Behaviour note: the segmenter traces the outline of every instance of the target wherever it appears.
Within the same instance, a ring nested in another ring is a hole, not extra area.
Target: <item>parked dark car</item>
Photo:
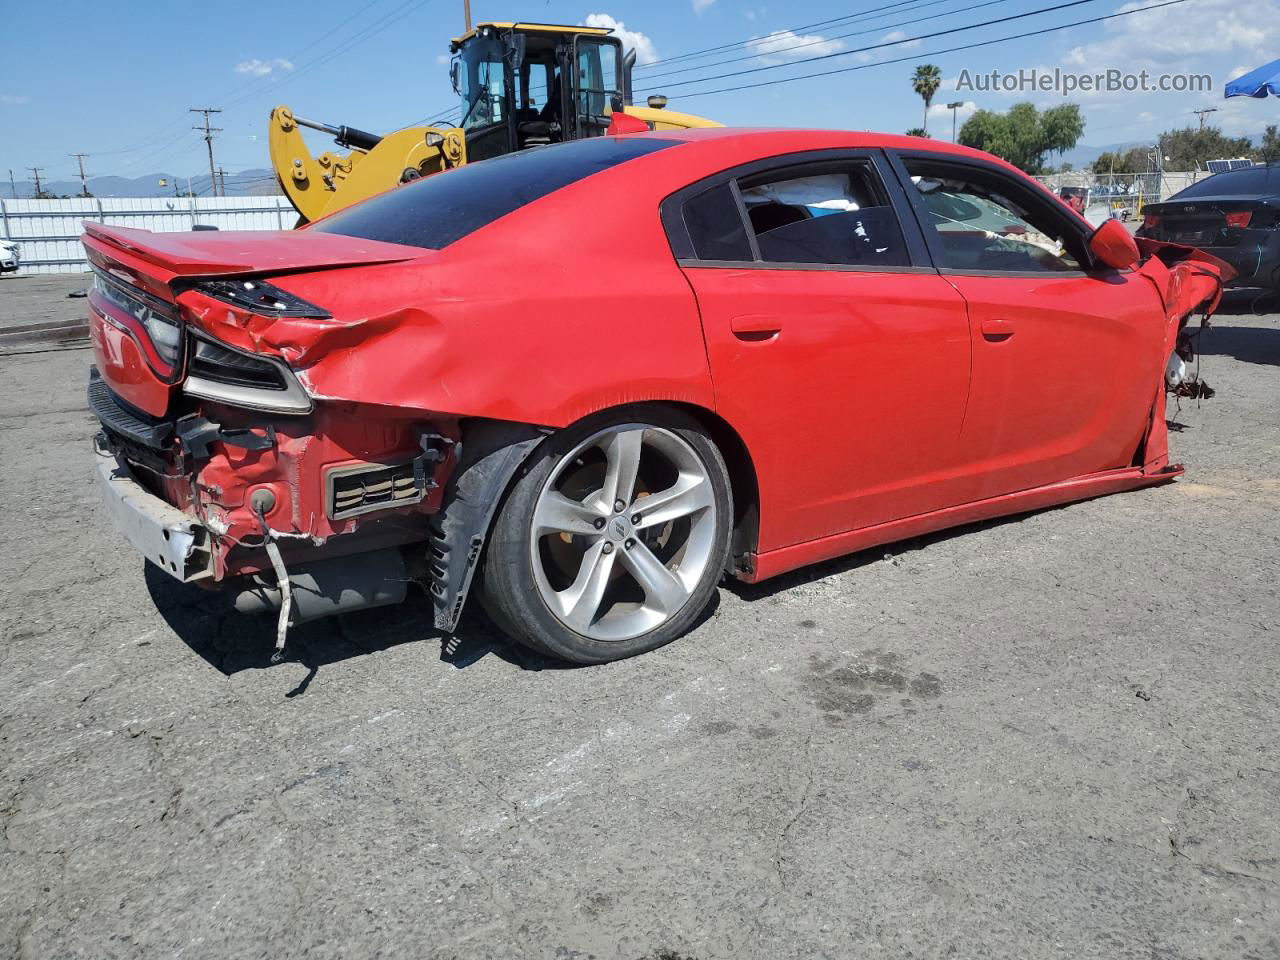
[[[1268,165],[1221,172],[1191,185],[1163,202],[1144,206],[1144,221],[1137,236],[1196,247],[1230,263],[1238,271],[1232,285],[1280,290],[1280,165]]]

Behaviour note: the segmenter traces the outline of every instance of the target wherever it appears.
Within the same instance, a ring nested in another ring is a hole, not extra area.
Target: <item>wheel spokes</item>
[[[641,540],[635,540],[630,547],[621,551],[621,560],[624,568],[643,589],[646,599],[646,605],[665,616],[676,611],[684,602],[689,592],[682,581],[658,559],[656,555]]]
[[[566,589],[555,594],[561,608],[562,619],[571,627],[585,633],[594,622],[614,568],[616,551],[605,552],[607,544],[603,539],[591,546],[583,555],[581,565],[573,583]]]
[[[607,467],[601,494],[606,510],[614,509],[615,502],[621,500],[624,504],[630,504],[634,496],[643,442],[644,430],[634,429],[612,434],[601,447],[606,457]]]
[[[712,506],[713,500],[710,483],[703,477],[689,473],[682,473],[671,487],[635,500],[632,511],[640,514],[642,520],[634,526],[638,530],[648,528],[687,516]]]
[[[572,499],[554,490],[549,490],[540,499],[535,509],[533,523],[535,538],[550,533],[566,533],[578,535],[591,536],[599,534],[594,523],[602,514],[587,504]]]

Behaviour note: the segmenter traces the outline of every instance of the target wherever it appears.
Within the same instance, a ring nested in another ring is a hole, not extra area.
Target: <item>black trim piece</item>
[[[150,417],[128,405],[112,391],[95,366],[91,366],[89,382],[87,388],[87,398],[90,409],[108,431],[146,448],[157,451],[166,450],[172,437],[174,425],[172,420]]]
[[[754,261],[762,261],[758,239],[751,225],[744,200],[736,177],[729,180],[730,193],[736,205],[741,223]],[[683,217],[683,210],[688,200],[681,202],[682,219]]]
[[[434,622],[437,629],[451,633],[457,625],[494,516],[512,479],[529,454],[545,436],[545,432],[529,425],[497,421],[475,421],[465,426],[461,458],[447,484],[440,510],[430,518],[431,537],[427,553],[430,592],[434,608]]]
[[[1111,269],[1104,271],[1067,270],[1059,271],[1022,271],[986,270],[942,267],[937,269],[937,273],[944,276],[978,276],[987,277],[1051,279],[1060,278],[1083,278],[1118,273]]]
[[[924,274],[935,275],[939,272],[930,266],[900,266],[888,267],[873,265],[861,265],[757,261],[753,262],[702,260],[694,258],[681,258],[676,261],[681,268],[700,269],[777,270],[786,270],[816,272],[845,272],[878,274]],[[1038,277],[1044,274],[1033,274]]]

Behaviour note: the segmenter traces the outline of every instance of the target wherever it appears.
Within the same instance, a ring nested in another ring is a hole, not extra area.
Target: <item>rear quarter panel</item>
[[[561,427],[598,410],[634,402],[665,400],[712,407],[712,390],[696,300],[672,255],[659,219],[658,205],[664,193],[634,179],[627,163],[538,200],[420,261],[280,278],[279,285],[331,310],[335,321],[290,337],[283,328],[267,336],[299,369],[304,383],[316,396]]]

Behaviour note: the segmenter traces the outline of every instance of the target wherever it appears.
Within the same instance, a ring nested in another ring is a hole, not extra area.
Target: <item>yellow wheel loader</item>
[[[711,120],[666,110],[664,97],[649,97],[649,107],[629,106],[635,51],[624,54],[620,42],[608,29],[534,24],[485,22],[451,41],[451,79],[462,104],[457,125],[412,126],[381,136],[346,126],[332,126],[298,117],[285,105],[272,110],[269,137],[271,159],[278,181],[305,224],[400,183],[462,164],[548,144],[605,134],[617,105],[655,130],[722,126]],[[301,127],[329,133],[346,154],[327,151],[315,158],[302,139]]]

